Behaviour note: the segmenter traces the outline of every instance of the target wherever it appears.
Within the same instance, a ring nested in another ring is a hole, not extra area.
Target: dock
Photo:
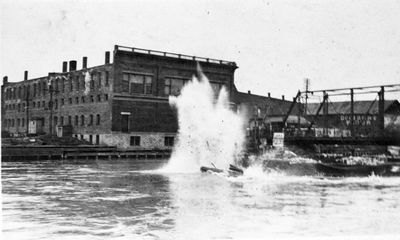
[[[172,151],[168,150],[151,149],[153,150],[143,149],[119,149],[115,147],[103,146],[81,145],[83,146],[67,146],[45,145],[15,145],[11,146],[2,146],[1,157],[2,161],[23,161],[46,160],[64,160],[69,159],[73,160],[84,159],[88,160],[93,159],[97,160],[100,159],[130,158],[135,159],[164,159],[170,157]]]

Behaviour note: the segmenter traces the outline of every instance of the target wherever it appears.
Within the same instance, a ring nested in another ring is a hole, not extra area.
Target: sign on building
[[[276,147],[284,147],[284,133],[279,132],[275,132],[273,136],[273,146]]]

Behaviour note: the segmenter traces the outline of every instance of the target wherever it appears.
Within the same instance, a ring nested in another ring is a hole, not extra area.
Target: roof
[[[354,101],[354,114],[378,114],[379,106],[378,101]],[[351,114],[351,101],[344,101],[342,102],[329,102],[328,107],[328,114]],[[386,100],[384,104],[384,113],[400,113],[400,105],[399,101],[395,100]],[[307,113],[311,115],[315,115],[321,103],[308,103],[307,108]],[[322,108],[319,113],[322,114]]]
[[[284,116],[275,116],[271,117],[268,117],[265,119],[265,123],[274,123],[279,122],[277,123],[283,122],[283,120]],[[298,122],[298,116],[291,115],[287,117],[286,123],[294,124],[297,124]],[[303,125],[307,125],[311,123],[306,119],[304,117],[300,117],[300,124]]]
[[[234,95],[233,100],[236,104],[244,104],[249,108],[260,109],[261,116],[265,116],[266,114],[270,116],[283,116],[287,114],[292,103],[292,101],[290,101],[274,98],[263,96],[247,93],[240,92],[238,91],[234,91]],[[298,107],[293,107],[291,114],[297,115]]]

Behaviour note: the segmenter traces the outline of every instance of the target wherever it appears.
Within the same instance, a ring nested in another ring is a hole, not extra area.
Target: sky
[[[238,89],[245,92],[249,90],[254,94],[265,95],[270,92],[272,97],[280,98],[283,94],[290,100],[299,90],[304,90],[304,78],[310,79],[310,89],[321,89],[354,87],[370,85],[400,84],[400,1],[378,0],[349,1],[345,0],[254,0],[250,1],[220,0],[185,1],[177,0],[164,1],[156,0],[139,1],[129,0],[91,0],[31,0],[27,1],[13,0],[2,0],[0,14],[0,76],[8,76],[10,82],[22,81],[25,69],[29,71],[29,78],[45,76],[50,72],[61,71],[62,61],[77,60],[80,68],[82,56],[88,56],[88,67],[104,64],[104,51],[112,51],[115,44],[227,60],[236,62],[239,68],[235,71],[235,83]],[[400,99],[400,92],[387,94],[387,98]]]

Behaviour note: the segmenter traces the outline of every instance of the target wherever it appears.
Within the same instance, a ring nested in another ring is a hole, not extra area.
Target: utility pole
[[[307,115],[308,107],[307,109],[308,105],[308,95],[310,83],[310,79],[306,78],[305,80],[304,78],[305,92],[305,110],[304,108],[305,115]]]

